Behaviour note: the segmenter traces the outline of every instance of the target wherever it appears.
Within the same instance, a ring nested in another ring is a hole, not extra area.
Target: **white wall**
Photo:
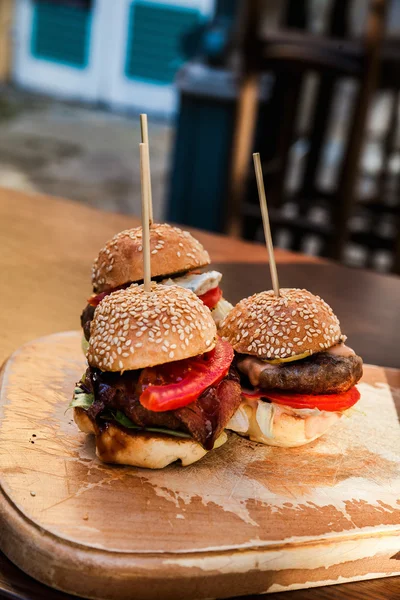
[[[33,0],[17,0],[16,7],[13,79],[22,86],[62,98],[95,102],[99,101],[104,102],[112,108],[131,108],[169,115],[177,109],[177,92],[174,85],[161,85],[128,79],[124,72],[128,39],[129,10],[133,0],[95,0],[93,4],[93,12],[91,30],[91,41],[88,65],[84,70],[32,57],[30,53],[33,10]],[[153,3],[187,6],[199,9],[204,16],[212,16],[215,0],[152,0]]]

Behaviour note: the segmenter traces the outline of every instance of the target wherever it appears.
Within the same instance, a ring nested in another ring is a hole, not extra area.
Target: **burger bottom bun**
[[[327,430],[339,420],[345,411],[341,412],[320,411],[316,410],[296,411],[290,408],[272,403],[267,403],[259,399],[250,401],[246,399],[241,404],[239,408],[226,427],[241,435],[249,438],[250,440],[268,445],[282,447],[296,447],[304,445],[313,441],[325,434]],[[304,414],[295,414],[300,412]]]
[[[95,434],[95,430],[94,425],[92,421],[89,417],[84,409],[80,408],[74,408],[73,411],[74,420],[78,427],[83,433],[90,434]]]
[[[155,469],[161,469],[177,461],[181,461],[182,466],[187,466],[198,461],[209,452],[193,439],[185,438],[177,438],[167,435],[150,432],[128,433],[114,423],[109,423],[100,431],[89,417],[83,408],[74,408],[74,419],[78,427],[82,432],[95,435],[96,441],[96,454],[101,462]],[[227,440],[227,436],[224,431],[215,442],[214,449],[223,445]]]

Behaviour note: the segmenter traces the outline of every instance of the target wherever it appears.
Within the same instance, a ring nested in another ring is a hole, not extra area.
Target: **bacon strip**
[[[95,395],[95,401],[88,411],[88,415],[93,419],[97,419],[104,410],[120,410],[135,424],[142,427],[155,426],[187,432],[206,449],[210,450],[241,402],[241,391],[238,374],[233,366],[226,377],[215,386],[211,386],[204,391],[196,401],[185,407],[171,411],[159,412],[149,411],[140,404],[138,394],[140,390],[138,383],[140,371],[128,371],[122,374],[104,372],[90,367],[87,369],[85,382],[81,385],[86,391]]]

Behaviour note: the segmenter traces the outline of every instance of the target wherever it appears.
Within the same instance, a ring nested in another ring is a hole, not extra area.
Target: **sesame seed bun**
[[[239,407],[238,412],[227,426],[227,429],[231,429],[253,441],[267,445],[290,448],[305,445],[324,435],[330,427],[339,421],[345,411],[341,412],[315,411],[304,411],[303,415],[297,414],[289,408],[272,403],[268,404],[261,400],[248,401],[244,400]]]
[[[193,292],[177,286],[168,286],[152,283],[151,293],[144,291],[143,285],[133,285],[128,288],[111,293],[97,306],[91,326],[91,334],[87,357],[90,366],[106,371],[117,371],[134,370],[189,358],[210,351],[215,346],[217,333],[216,326],[209,310]]]
[[[96,435],[96,453],[101,462],[155,469],[163,468],[176,461],[180,461],[183,466],[187,466],[203,458],[208,452],[198,443],[192,439],[186,438],[179,438],[162,434],[139,432],[129,433],[113,423],[107,423],[101,430],[94,424],[82,408],[74,408],[74,420],[82,432]],[[227,436],[224,431],[215,443],[214,450],[227,442]]]
[[[235,351],[242,354],[247,354],[266,359],[286,358],[305,353],[311,354],[322,351],[338,343],[341,339],[340,323],[330,307],[324,300],[304,289],[282,288],[279,297],[275,296],[273,291],[262,292],[242,300],[235,306],[224,320],[220,326],[219,333],[221,337],[231,343]]]
[[[103,248],[94,262],[92,270],[92,282],[94,292],[98,293],[112,289],[131,282],[138,282],[143,280],[142,228],[138,227],[117,233]],[[167,276],[187,271],[210,264],[210,257],[199,241],[188,232],[164,223],[150,225],[151,277]]]

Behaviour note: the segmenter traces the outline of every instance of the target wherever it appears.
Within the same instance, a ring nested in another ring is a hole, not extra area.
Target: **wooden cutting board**
[[[85,368],[78,331],[44,337],[20,348],[3,367],[0,394],[0,548],[18,567],[39,580],[63,591],[91,598],[110,599],[152,598],[179,599],[225,597],[308,587],[400,574],[400,429],[392,395],[398,391],[388,386],[388,378],[400,388],[400,372],[367,365],[360,389],[363,397],[351,417],[345,418],[324,438],[300,449],[280,449],[254,444],[231,433],[228,444],[193,466],[183,469],[176,465],[160,471],[102,465],[95,459],[93,440],[76,430],[71,412],[65,412],[75,384]]]

